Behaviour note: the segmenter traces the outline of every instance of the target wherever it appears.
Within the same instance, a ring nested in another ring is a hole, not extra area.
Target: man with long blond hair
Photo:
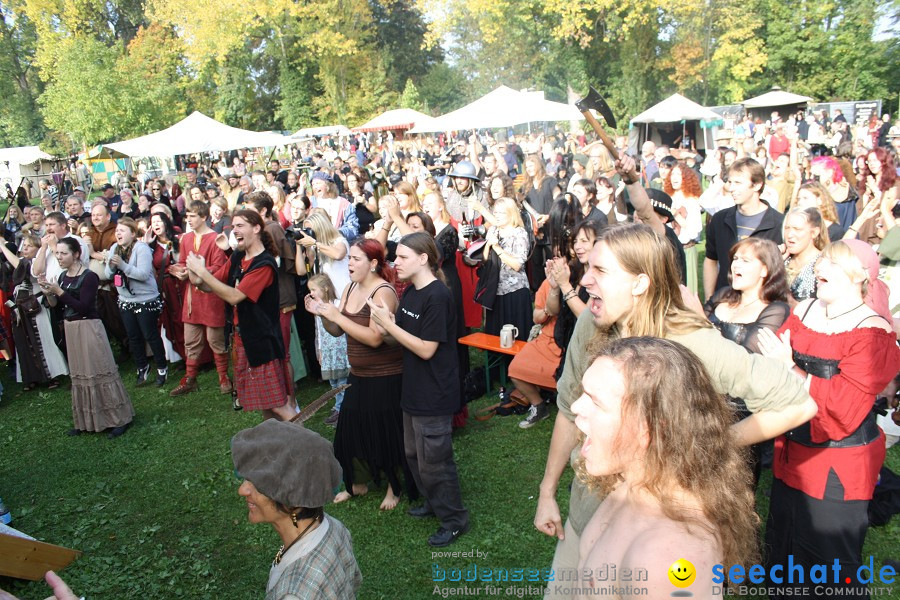
[[[594,587],[623,585],[616,575],[644,570],[649,576],[638,585],[647,587],[650,597],[659,598],[673,589],[669,577],[670,566],[686,558],[697,573],[711,573],[714,565],[751,564],[755,562],[758,518],[755,512],[750,473],[745,456],[728,429],[733,421],[732,407],[721,400],[699,358],[683,346],[657,337],[622,338],[606,345],[583,376],[583,393],[572,406],[578,428],[584,437],[583,449],[574,466],[582,482],[606,497],[583,531],[579,569],[584,576],[602,573],[605,565],[617,564],[611,580],[594,578]],[[714,597],[712,582],[704,582],[700,574],[695,585],[687,581],[694,598]],[[561,583],[549,583],[554,592],[568,590],[570,583],[560,574]]]
[[[683,299],[673,249],[667,241],[646,225],[631,224],[607,229],[598,239],[589,257],[588,268],[581,282],[590,294],[588,308],[580,315],[570,342],[563,373],[557,387],[559,412],[555,424],[534,522],[538,530],[559,540],[553,564],[554,570],[575,569],[579,563],[579,537],[602,499],[576,480],[571,491],[569,515],[564,529],[556,499],[558,484],[570,455],[579,445],[572,405],[580,393],[580,382],[589,365],[589,357],[616,338],[643,336],[662,337],[682,344],[698,356],[709,373],[715,389],[721,394],[743,398],[753,415],[733,425],[731,429],[737,443],[747,445],[772,438],[809,420],[816,413],[816,406],[804,387],[804,382],[783,365],[761,356],[747,353],[743,348],[724,338],[698,313],[688,309]],[[630,196],[637,205],[646,203],[639,181],[628,186]],[[554,594],[551,585],[546,597],[567,597]]]

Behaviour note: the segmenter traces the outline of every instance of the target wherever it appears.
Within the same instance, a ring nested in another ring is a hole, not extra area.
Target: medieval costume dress
[[[59,376],[68,374],[66,359],[55,342],[48,309],[43,304],[43,295],[38,288],[36,279],[31,273],[31,259],[21,259],[11,276],[14,287],[13,297],[15,305],[12,311],[12,333],[16,350],[17,380],[28,388],[36,384],[43,384]]]

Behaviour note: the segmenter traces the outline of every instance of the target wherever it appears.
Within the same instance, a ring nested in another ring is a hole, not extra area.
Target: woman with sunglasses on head
[[[900,350],[897,346],[884,283],[878,280],[879,257],[870,246],[858,240],[841,240],[826,247],[816,265],[817,298],[800,303],[780,329],[780,338],[770,331],[762,330],[759,337],[761,353],[790,365],[806,382],[819,411],[811,421],[776,439],[773,466],[774,475],[766,533],[767,566],[792,562],[803,566],[807,573],[813,565],[829,564],[839,559],[842,572],[855,574],[862,563],[862,548],[868,526],[867,510],[885,457],[885,439],[871,411],[876,397],[900,369]],[[838,593],[858,598],[869,597],[865,584],[832,584]]]
[[[38,281],[51,306],[62,304],[64,308],[65,336],[72,387],[72,412],[75,426],[67,434],[75,437],[84,432],[99,432],[109,429],[107,437],[113,439],[122,435],[130,425],[134,416],[134,409],[120,377],[104,327],[96,308],[96,299],[99,282],[98,275],[84,266],[81,260],[81,247],[78,241],[70,237],[57,240],[56,257],[62,272],[56,282],[39,277]]]
[[[524,228],[519,210],[514,200],[509,198],[501,198],[495,202],[493,212],[495,223],[488,231],[482,253],[486,260],[495,260],[499,262],[499,275],[496,296],[491,309],[487,311],[484,332],[498,336],[501,328],[508,323],[518,327],[518,339],[526,342],[532,321],[531,298],[525,266],[528,256],[528,235]]]

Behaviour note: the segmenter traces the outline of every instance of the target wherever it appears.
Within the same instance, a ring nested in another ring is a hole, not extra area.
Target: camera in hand
[[[292,242],[296,242],[305,236],[316,239],[316,235],[312,229],[308,227],[298,228],[290,227],[285,230],[285,237]]]

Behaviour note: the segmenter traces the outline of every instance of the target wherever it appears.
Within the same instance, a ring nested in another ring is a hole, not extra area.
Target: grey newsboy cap
[[[232,439],[231,444],[233,463],[240,476],[249,481],[262,493],[271,499],[288,507],[316,508],[325,506],[332,500],[341,480],[342,470],[333,453],[332,444],[320,435],[297,424],[268,419],[255,427],[238,432]]]

